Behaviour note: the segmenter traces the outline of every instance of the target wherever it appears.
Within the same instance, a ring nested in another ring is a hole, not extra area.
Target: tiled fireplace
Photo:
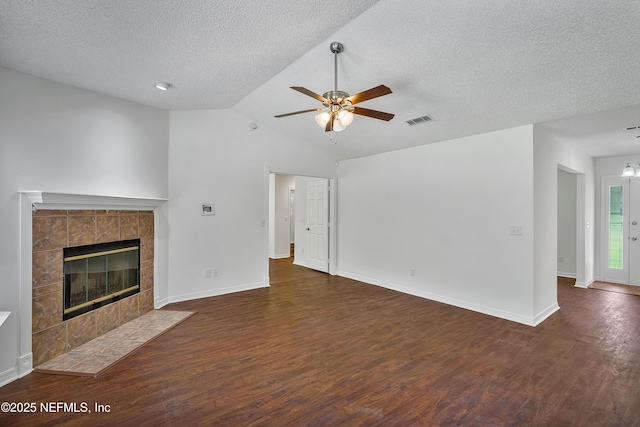
[[[32,217],[32,341],[33,365],[37,366],[154,309],[153,285],[154,259],[154,211],[120,210],[37,210]],[[64,281],[63,262],[65,249],[94,244],[124,241],[139,239],[139,294],[113,299],[111,303],[63,321],[63,292]]]

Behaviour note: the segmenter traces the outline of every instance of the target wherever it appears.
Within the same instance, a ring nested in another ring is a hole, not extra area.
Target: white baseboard
[[[554,313],[560,309],[559,304],[558,306],[557,302],[548,307],[548,308],[539,313],[538,315],[534,316],[534,322],[533,326],[537,326]]]
[[[562,277],[576,279],[576,275],[575,273],[571,273],[558,271],[557,274],[557,276]]]
[[[305,264],[304,262],[294,258],[293,264],[296,265],[308,268],[312,268]]]
[[[33,354],[34,353],[30,352],[18,358],[18,376],[21,378],[33,371]]]
[[[5,371],[0,374],[0,387],[14,381],[27,375],[33,371],[33,357],[32,353],[28,353],[18,358],[17,361],[16,366]]]
[[[154,309],[159,309],[163,307],[169,303],[168,298],[164,298],[162,299],[158,299],[158,300],[154,302]]]
[[[592,279],[586,282],[582,282],[576,281],[574,287],[583,288],[588,288],[595,280]]]
[[[271,259],[281,259],[290,258],[290,253],[286,253],[288,254],[283,254],[270,256]]]
[[[0,387],[1,387],[19,378],[17,368],[14,367],[1,373],[0,374]]]
[[[170,296],[167,299],[167,303],[162,305],[163,306],[167,304],[172,303],[192,300],[196,299],[205,298],[238,292],[267,287],[264,282],[258,282],[256,283],[233,286],[224,288],[214,289],[186,294]]]
[[[547,317],[557,310],[557,309],[547,313],[552,307],[535,317],[530,317],[498,309],[464,301],[403,286],[381,281],[342,271],[337,273],[337,275],[362,282],[378,286],[400,292],[453,306],[512,321],[530,326],[535,326]]]

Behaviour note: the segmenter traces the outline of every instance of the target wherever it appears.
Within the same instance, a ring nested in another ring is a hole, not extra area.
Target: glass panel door
[[[604,231],[603,248],[604,260],[603,264],[604,270],[602,280],[615,283],[627,283],[629,278],[629,260],[628,256],[629,244],[629,178],[611,177],[603,179],[603,204],[606,208],[604,213]]]
[[[623,212],[623,185],[609,185],[609,238],[608,267],[616,269],[622,269],[624,264],[623,225],[623,221],[624,217]]]

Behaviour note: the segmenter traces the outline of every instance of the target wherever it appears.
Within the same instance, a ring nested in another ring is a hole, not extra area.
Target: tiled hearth
[[[37,210],[32,217],[33,244],[32,261],[32,294],[33,302],[32,325],[32,341],[33,365],[37,366],[53,358],[71,350],[119,326],[154,309],[153,281],[154,263],[154,211],[120,210]],[[141,239],[140,265],[140,293],[66,321],[62,321],[63,247],[93,244],[135,238]]]
[[[36,367],[38,372],[87,376],[96,376],[145,344],[178,324],[194,314],[194,312],[178,311],[152,310],[139,317],[116,328],[72,350]]]

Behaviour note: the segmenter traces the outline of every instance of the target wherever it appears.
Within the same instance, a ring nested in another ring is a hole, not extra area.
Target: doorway
[[[268,228],[265,233],[266,247],[265,268],[265,284],[269,285],[269,260],[273,259],[293,257],[292,264],[332,274],[335,270],[334,259],[330,255],[335,252],[335,229],[330,219],[335,217],[335,196],[333,191],[334,179],[315,175],[266,168],[265,205]],[[280,239],[276,245],[276,238]]]
[[[558,213],[557,224],[557,276],[575,279],[577,279],[577,233],[578,229],[577,214],[577,174],[558,168],[557,175],[557,209]]]
[[[603,251],[604,255],[604,281],[608,282],[633,285],[640,285],[640,181],[633,178],[609,177],[603,179],[603,189],[602,194],[604,210]]]

